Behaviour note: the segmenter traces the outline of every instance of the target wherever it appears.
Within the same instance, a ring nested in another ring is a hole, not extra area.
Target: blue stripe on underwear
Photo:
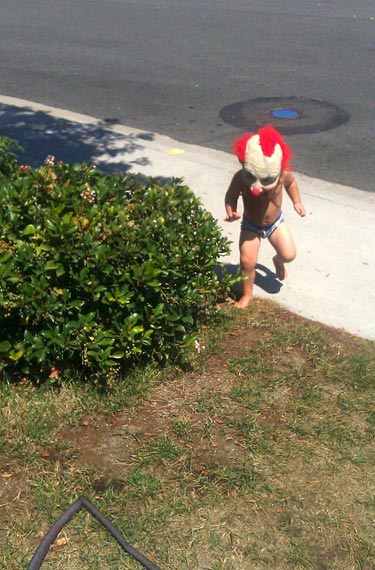
[[[269,238],[279,225],[284,221],[284,217],[282,211],[274,223],[268,226],[258,226],[253,224],[246,218],[244,218],[241,225],[241,229],[253,232],[258,236],[262,238]]]

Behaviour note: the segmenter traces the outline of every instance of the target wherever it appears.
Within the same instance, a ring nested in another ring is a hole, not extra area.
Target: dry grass
[[[188,370],[144,371],[106,394],[74,384],[57,388],[47,387],[36,390],[27,385],[2,387],[0,462],[0,566],[12,570],[26,566],[43,533],[75,498],[85,494],[124,534],[126,538],[162,568],[229,570],[233,568],[285,570],[290,569],[369,570],[375,567],[375,470],[374,437],[375,355],[374,344],[303,319],[265,301],[256,301],[248,311],[238,312],[230,307],[223,308],[214,328],[203,330],[200,341],[207,349],[191,356]],[[88,514],[81,513],[65,528],[61,545],[51,550],[42,568],[87,569],[92,568],[115,569],[136,567]],[[137,396],[130,396],[137,385]]]

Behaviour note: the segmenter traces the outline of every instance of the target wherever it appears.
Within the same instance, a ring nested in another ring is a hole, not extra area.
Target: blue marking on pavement
[[[275,118],[282,119],[292,119],[296,118],[300,115],[299,114],[296,110],[284,108],[281,108],[271,111],[271,115]]]

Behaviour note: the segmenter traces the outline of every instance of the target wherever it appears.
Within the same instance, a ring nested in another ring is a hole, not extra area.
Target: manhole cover
[[[227,106],[220,111],[220,117],[227,123],[239,128],[254,132],[264,125],[271,124],[282,133],[287,135],[307,133],[315,133],[335,128],[349,121],[350,116],[346,111],[335,105],[314,99],[292,97],[286,98],[275,97],[253,99],[243,102],[238,102]]]

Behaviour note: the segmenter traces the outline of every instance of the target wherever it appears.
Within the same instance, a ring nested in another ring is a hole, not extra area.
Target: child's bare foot
[[[273,257],[274,267],[275,265],[276,274],[277,278],[281,281],[285,279],[287,277],[287,273],[283,262],[277,255]]]
[[[252,300],[252,296],[243,296],[235,305],[237,308],[242,309],[246,309],[251,302]]]

